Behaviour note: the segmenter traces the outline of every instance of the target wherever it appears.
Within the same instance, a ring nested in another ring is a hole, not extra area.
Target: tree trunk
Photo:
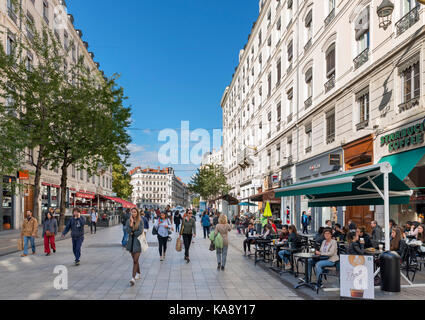
[[[42,155],[44,147],[43,146],[39,146],[39,151],[37,160],[36,167],[34,182],[34,186],[33,205],[33,214],[36,218],[39,224],[40,223],[42,222],[41,212],[41,208],[39,204],[40,191],[41,187],[40,184],[43,159],[43,155]]]
[[[66,199],[67,179],[67,172],[68,166],[66,160],[64,160],[64,161],[61,168],[62,172],[61,176],[60,207],[60,211],[59,228],[59,232],[61,232],[64,230],[65,222],[66,203]]]

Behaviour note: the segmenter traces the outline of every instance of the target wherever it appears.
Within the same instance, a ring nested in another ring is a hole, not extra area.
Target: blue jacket
[[[144,224],[144,229],[148,230],[149,228],[149,224],[148,219],[144,216],[142,217]]]
[[[76,220],[73,216],[68,222],[65,229],[62,234],[65,236],[69,231],[71,228],[71,237],[75,239],[75,238],[79,238],[84,237],[84,233],[85,219],[84,217],[81,217],[77,219]]]
[[[202,215],[202,226],[205,227],[209,227],[211,225],[209,216],[208,215],[204,215],[203,217]]]

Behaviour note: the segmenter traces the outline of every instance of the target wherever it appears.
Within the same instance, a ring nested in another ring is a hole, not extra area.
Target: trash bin
[[[381,254],[380,259],[381,288],[381,290],[388,292],[400,292],[401,290],[400,277],[401,279],[400,266],[400,256],[396,252],[392,251],[388,251]]]

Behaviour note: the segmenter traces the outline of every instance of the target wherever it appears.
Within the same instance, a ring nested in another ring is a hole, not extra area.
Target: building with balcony
[[[303,0],[261,0],[259,4],[259,15],[252,28],[245,46],[239,53],[239,62],[230,84],[226,87],[221,102],[223,117],[223,150],[225,171],[234,196],[259,200],[255,193],[273,189],[273,178],[278,174],[278,185],[284,186],[310,179],[377,163],[388,154],[388,146],[378,140],[386,133],[420,122],[425,117],[423,65],[425,53],[424,7],[412,0],[395,1],[391,25],[386,29],[380,28],[376,12],[381,0],[358,0],[354,1],[332,0],[323,1]],[[301,212],[311,210],[313,217],[313,229],[318,229],[328,218],[345,225],[349,218],[368,227],[372,219],[383,221],[382,206],[309,208],[307,198],[303,196],[282,198],[281,218],[289,206],[290,222],[300,227]],[[414,206],[410,204],[411,216],[424,211],[419,192]],[[391,217],[398,222],[407,218],[398,215],[397,211],[410,211],[394,205]],[[243,160],[246,154],[239,151],[247,149],[254,163],[248,166]],[[421,148],[424,144],[416,139],[408,148]],[[415,188],[421,188],[420,184],[415,182]]]
[[[83,57],[85,65],[91,72],[103,74],[103,71],[99,70],[99,64],[93,60],[94,54],[88,50],[89,44],[83,40],[83,32],[74,26],[74,19],[71,14],[65,15],[62,29],[56,28],[57,10],[58,6],[66,6],[65,0],[22,0],[18,2],[8,0],[0,2],[0,17],[2,33],[0,39],[8,54],[12,53],[18,38],[31,40],[34,35],[34,28],[41,30],[42,25],[48,27],[55,35],[65,50],[72,43],[73,47],[68,58],[63,65],[70,66],[76,61],[77,57]],[[23,215],[25,211],[33,208],[34,175],[35,167],[31,164],[37,156],[37,149],[32,150],[26,149],[26,163],[22,170],[29,170],[29,175],[7,176],[0,180],[0,188],[4,192],[0,192],[0,232],[4,229],[19,229],[22,223]],[[103,196],[112,196],[112,167],[100,168],[93,176],[89,175],[85,169],[79,169],[75,167],[68,167],[68,184],[66,192],[66,204],[68,214],[72,206],[88,207],[103,204],[99,198]],[[60,181],[61,172],[59,168],[54,168],[49,165],[42,169],[41,182],[42,186],[39,201],[41,212],[35,213],[36,217],[46,212],[48,207],[58,208],[60,201]],[[32,52],[27,53],[28,65],[33,63]],[[14,188],[15,181],[22,185],[22,189]]]

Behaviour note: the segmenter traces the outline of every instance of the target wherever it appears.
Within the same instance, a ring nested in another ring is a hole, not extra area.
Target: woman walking
[[[229,242],[228,241],[228,232],[232,230],[227,220],[227,216],[223,214],[222,213],[219,217],[215,232],[215,237],[219,233],[220,233],[223,239],[223,248],[216,248],[217,260],[218,263],[217,270],[221,270],[220,269],[224,271],[226,262]]]
[[[57,233],[58,229],[58,226],[57,221],[50,212],[48,212],[45,219],[43,223],[43,231],[42,236],[44,239],[44,249],[47,257],[51,254],[50,249],[51,248],[55,254],[56,252],[55,241],[55,237]]]
[[[192,241],[192,237],[196,237],[196,223],[192,216],[192,213],[193,212],[189,211],[184,215],[182,223],[182,230],[181,228],[179,239],[183,236],[183,240],[185,249],[185,255],[184,259],[189,263],[190,262],[189,253],[189,249]]]
[[[157,236],[158,240],[159,248],[160,261],[164,261],[166,252],[167,247],[167,243],[169,236],[169,230],[172,230],[171,223],[168,218],[166,212],[161,212],[159,219],[155,222],[155,229],[156,227],[158,233]]]
[[[139,210],[136,208],[132,208],[130,212],[130,217],[126,224],[126,230],[129,236],[127,245],[127,249],[130,253],[132,257],[133,261],[133,266],[132,279],[130,280],[130,284],[132,287],[135,283],[135,280],[140,280],[140,269],[139,260],[141,252],[141,246],[140,242],[137,238],[144,232],[144,224],[141,217]]]
[[[31,244],[32,249],[32,253],[34,256],[36,252],[35,243],[35,239],[37,236],[38,228],[38,224],[36,219],[32,216],[32,212],[31,210],[27,210],[26,215],[23,221],[21,232],[21,237],[23,237],[24,243],[24,251],[21,257],[24,257],[28,255],[28,242],[32,243]]]

